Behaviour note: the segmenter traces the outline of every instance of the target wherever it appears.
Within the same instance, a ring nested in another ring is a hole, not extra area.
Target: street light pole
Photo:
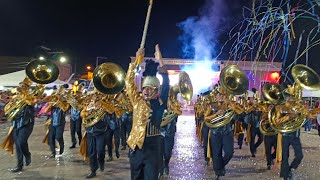
[[[98,67],[99,65],[99,59],[103,59],[107,60],[109,58],[105,57],[96,57],[96,66],[94,67]]]

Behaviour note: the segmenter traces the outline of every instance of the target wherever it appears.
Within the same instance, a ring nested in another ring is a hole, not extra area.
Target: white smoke
[[[215,59],[217,55],[220,51],[217,43],[220,35],[227,32],[226,29],[230,26],[230,22],[233,6],[229,6],[226,0],[206,0],[206,2],[199,12],[199,16],[195,17],[191,17],[180,23],[177,25],[182,29],[183,33],[179,38],[183,45],[183,56],[186,58],[198,60],[210,60]],[[237,0],[232,0],[236,3]]]
[[[191,67],[186,66],[181,69],[188,73],[192,81],[194,89],[194,94],[198,94],[208,89],[218,80],[219,72],[214,71],[211,67],[217,56],[220,52],[221,45],[219,43],[219,39],[222,33],[227,33],[227,29],[231,26],[232,22],[232,13],[234,8],[238,6],[238,0],[206,0],[205,4],[199,12],[199,16],[195,17],[191,17],[180,23],[177,25],[182,29],[183,33],[179,38],[182,43],[183,47],[183,57],[190,59],[205,61],[205,63],[201,64],[194,63],[196,64]]]

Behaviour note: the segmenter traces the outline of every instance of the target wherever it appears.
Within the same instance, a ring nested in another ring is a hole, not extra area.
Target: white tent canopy
[[[26,77],[25,70],[21,70],[16,72],[10,73],[4,75],[0,75],[0,86],[7,87],[17,87],[22,80]],[[69,85],[69,89],[72,88],[72,85],[58,79],[57,80],[51,83],[46,85],[47,88],[52,88],[54,86],[59,86],[64,84],[68,84]]]
[[[23,81],[23,80],[26,76],[25,72],[26,71],[23,70],[15,72],[2,75],[0,75],[0,86],[7,87],[14,87],[18,86],[21,81]]]
[[[320,97],[320,90],[312,91],[304,89],[302,93],[302,97]]]

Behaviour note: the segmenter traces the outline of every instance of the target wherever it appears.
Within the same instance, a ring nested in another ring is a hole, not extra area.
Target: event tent
[[[21,81],[26,77],[25,70],[20,70],[22,71],[19,71],[2,75],[0,75],[0,86],[7,87],[14,87],[18,86]],[[53,86],[57,86],[65,84],[68,84],[70,89],[72,88],[72,84],[67,83],[64,81],[62,81],[58,79],[57,80],[51,83],[46,85],[46,88],[52,88]]]

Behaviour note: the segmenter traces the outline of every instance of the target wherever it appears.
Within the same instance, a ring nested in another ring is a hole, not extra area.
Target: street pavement
[[[38,180],[42,179],[49,180],[59,180],[84,179],[86,175],[90,172],[89,164],[83,160],[79,153],[79,147],[70,150],[68,147],[71,145],[69,125],[68,120],[67,122],[64,134],[65,146],[65,152],[54,159],[49,159],[50,153],[49,147],[41,142],[45,134],[44,119],[37,119],[33,132],[29,139],[29,147],[32,154],[32,163],[20,173],[12,173],[8,170],[16,166],[16,158],[1,149],[0,154],[0,179],[23,179]],[[195,124],[194,117],[192,113],[185,112],[178,120],[175,141],[172,158],[170,164],[170,173],[168,177],[169,180],[205,180],[214,179],[214,174],[212,165],[207,166],[204,160],[202,147],[196,136]],[[275,180],[279,179],[279,165],[273,166],[271,170],[266,170],[266,162],[263,156],[263,144],[257,150],[257,156],[252,158],[248,146],[244,144],[242,149],[238,149],[238,146],[235,140],[235,151],[234,156],[226,168],[226,175],[220,179],[241,180],[255,180],[260,179],[271,180]],[[317,134],[317,130],[312,130],[311,133],[306,133],[302,128],[301,139],[303,149],[304,157],[298,169],[294,171],[294,179],[300,180],[315,180],[320,179],[320,138]],[[130,168],[129,161],[127,157],[128,149],[126,150],[121,150],[121,156],[118,160],[115,156],[113,162],[106,162],[105,168],[104,172],[97,171],[97,176],[93,179],[126,180],[130,179]],[[8,124],[0,124],[0,136],[1,142],[5,137],[9,128]],[[290,155],[291,160],[294,154],[291,148]]]

